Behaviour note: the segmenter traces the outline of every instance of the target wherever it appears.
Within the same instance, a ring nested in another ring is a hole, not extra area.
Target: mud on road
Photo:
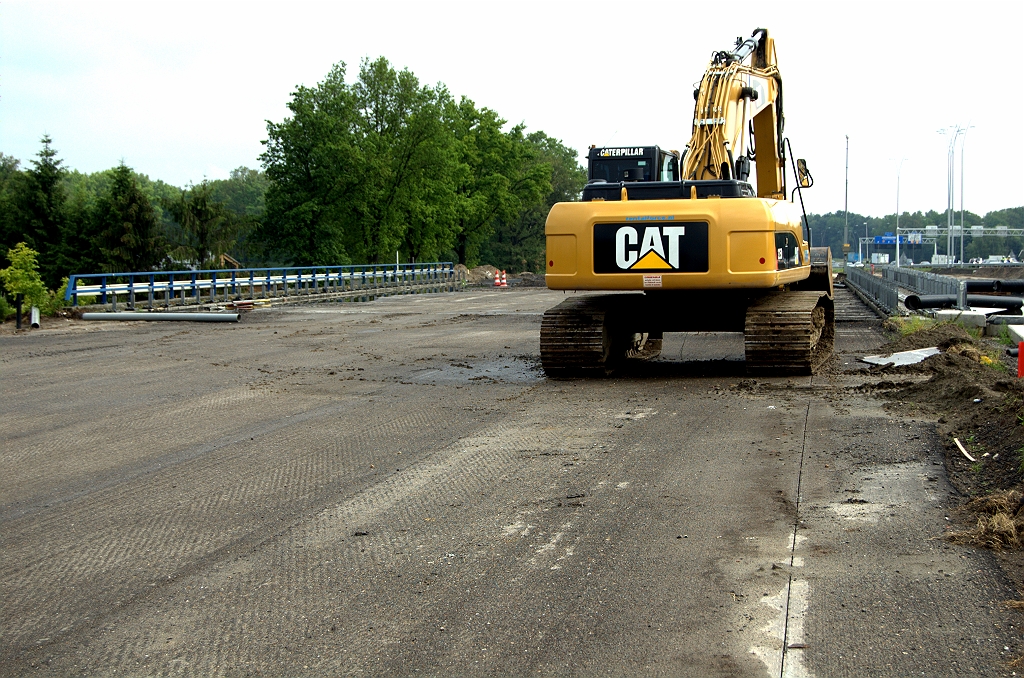
[[[879,377],[856,369],[856,359],[883,344],[879,322],[857,311],[839,315],[837,368],[820,377],[749,380],[742,373],[742,339],[732,335],[667,335],[663,358],[606,381],[547,380],[537,363],[540,316],[562,293],[513,289],[387,298],[364,304],[327,304],[254,311],[236,326],[71,323],[38,332],[0,336],[0,675],[483,675],[877,676],[1012,675],[1008,662],[1022,653],[1018,614],[1003,603],[1019,596],[991,553],[943,540],[959,497],[947,481],[936,415],[895,411],[866,386]]]

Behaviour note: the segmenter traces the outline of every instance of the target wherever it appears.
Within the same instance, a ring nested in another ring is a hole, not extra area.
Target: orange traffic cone
[[[496,270],[494,274],[494,287],[500,287],[502,286],[501,281],[501,277],[500,272]]]
[[[504,287],[508,287],[506,274],[504,270],[503,270],[500,277],[501,279],[501,287],[506,288]]]

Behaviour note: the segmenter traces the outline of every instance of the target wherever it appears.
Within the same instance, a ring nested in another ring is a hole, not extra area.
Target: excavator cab
[[[588,182],[632,182],[679,181],[679,159],[676,153],[662,150],[658,146],[640,147],[597,147],[591,146],[588,155]]]

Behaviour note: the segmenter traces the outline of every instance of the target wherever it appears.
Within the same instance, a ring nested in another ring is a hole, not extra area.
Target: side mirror
[[[804,159],[797,159],[797,169],[799,182],[800,186],[806,188],[813,185],[813,178],[808,169]]]

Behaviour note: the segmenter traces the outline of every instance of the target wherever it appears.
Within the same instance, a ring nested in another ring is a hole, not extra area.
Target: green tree
[[[273,261],[278,258],[273,243],[262,243],[257,235],[263,220],[265,211],[265,197],[270,181],[264,172],[246,167],[240,167],[231,171],[228,179],[210,181],[213,199],[224,204],[227,210],[232,214],[236,229],[234,245],[226,252],[239,261],[248,263]]]
[[[478,262],[480,247],[491,237],[496,224],[512,224],[524,211],[541,203],[545,195],[551,191],[551,167],[544,160],[538,148],[526,140],[523,125],[517,125],[507,132],[501,131],[506,122],[490,109],[477,109],[473,101],[463,97],[457,105],[448,107],[448,122],[454,130],[462,169],[456,174],[458,206],[455,252],[460,263],[473,267]]]
[[[293,116],[280,123],[268,123],[267,151],[260,157],[271,184],[266,193],[266,210],[261,237],[278,244],[294,264],[333,264],[356,260],[368,262],[389,261],[395,252],[404,249],[408,257],[430,257],[452,246],[456,201],[452,177],[458,166],[451,133],[440,114],[450,97],[442,86],[423,87],[409,70],[396,71],[383,57],[373,61],[363,60],[357,81],[349,87],[345,82],[345,64],[338,64],[316,88],[299,87],[288,104]]]
[[[312,88],[299,86],[287,105],[292,115],[280,123],[267,122],[268,139],[264,141],[266,149],[260,158],[270,183],[266,193],[266,215],[259,234],[263,242],[272,243],[285,261],[297,264],[340,264],[349,262],[343,240],[349,202],[358,188],[363,162],[356,144],[357,112],[352,94],[345,83],[345,63],[339,63],[333,67],[325,80]]]
[[[455,202],[452,175],[456,168],[456,157],[452,150],[453,137],[442,119],[442,109],[451,98],[443,86],[423,87],[409,70],[396,71],[383,57],[372,62],[364,60],[352,92],[358,112],[358,145],[363,163],[360,183],[352,202],[352,227],[347,234],[346,245],[351,254],[369,262],[386,261],[404,244],[410,256],[424,258],[451,246]]]
[[[98,199],[96,210],[98,244],[106,268],[111,271],[145,271],[155,268],[164,257],[165,249],[158,226],[157,215],[149,199],[140,189],[132,170],[123,163],[113,169],[109,191]]]
[[[98,196],[83,182],[73,182],[68,185],[60,252],[58,261],[62,274],[85,273],[93,273],[105,270],[104,256],[100,248],[100,221],[98,217]]]
[[[33,167],[27,170],[22,210],[26,218],[22,235],[28,246],[38,252],[42,277],[47,286],[58,287],[61,277],[59,258],[63,228],[65,196],[63,182],[66,172],[57,156],[57,151],[51,147],[52,141],[48,135],[44,135],[41,140],[43,147],[32,162]]]
[[[47,291],[39,272],[38,253],[31,249],[26,243],[22,242],[7,251],[7,259],[11,262],[8,267],[0,270],[0,282],[11,296],[22,295],[27,306],[43,306],[48,299]]]
[[[200,185],[181,191],[177,199],[167,205],[168,209],[179,228],[173,237],[174,248],[171,252],[172,259],[204,269],[220,267],[219,257],[231,248],[235,241],[236,231],[235,219],[225,204],[214,199],[213,190],[209,182],[203,181]]]
[[[550,168],[550,191],[543,200],[527,206],[510,222],[497,224],[493,234],[481,250],[483,259],[502,269],[545,271],[545,225],[548,213],[555,203],[577,201],[586,182],[586,170],[579,163],[576,151],[563,145],[560,141],[538,131],[530,134],[525,140],[537,151],[537,160]]]
[[[27,183],[25,173],[20,170],[19,161],[13,157],[0,153],[0,256],[5,257],[7,250],[14,247],[19,241],[23,240],[28,218],[21,207],[26,203]],[[5,259],[0,257],[0,266],[10,263]]]

